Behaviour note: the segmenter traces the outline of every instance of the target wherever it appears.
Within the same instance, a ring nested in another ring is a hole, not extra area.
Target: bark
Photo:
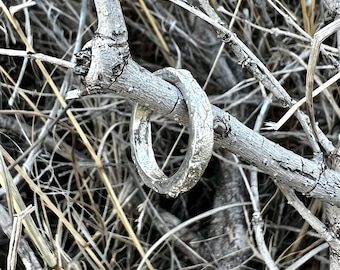
[[[78,55],[78,65],[77,69],[83,75],[88,94],[103,93],[114,93],[146,106],[157,112],[188,126],[188,117],[185,103],[178,89],[174,86],[162,80],[137,64],[130,56],[127,40],[127,31],[118,1],[96,1],[96,3],[98,15],[98,30],[95,37],[82,53]],[[304,158],[274,143],[248,128],[228,113],[212,105],[214,120],[215,144],[237,155],[244,161],[256,167],[272,177],[274,182],[278,182],[280,187],[285,186],[300,192],[306,196],[318,198],[328,203],[328,216],[333,235],[326,239],[331,248],[331,269],[339,269],[339,245],[338,236],[339,228],[340,185],[338,180],[340,176],[337,167],[334,171],[324,163],[319,147],[308,124],[308,117],[300,111],[295,112],[306,133],[312,148],[316,154],[314,161]],[[256,58],[234,35],[216,22],[211,23],[216,27],[220,37],[235,54],[242,66],[246,68],[269,90],[279,99],[284,106],[291,106],[295,103],[288,94],[260,61],[252,61]],[[336,153],[335,158],[339,157]]]
[[[86,54],[90,49],[90,67],[86,66],[89,71],[84,78],[89,94],[100,93],[114,93],[149,107],[153,110],[188,126],[188,117],[184,100],[179,91],[176,87],[164,81],[139,65],[131,59],[128,48],[125,25],[123,19],[112,11],[116,9],[97,4],[104,2],[109,6],[110,1],[96,1],[99,26],[96,37],[92,40],[92,44],[86,49]],[[307,196],[318,198],[335,205],[340,205],[340,185],[338,181],[340,174],[329,168],[322,162],[318,162],[304,158],[274,143],[248,128],[231,115],[212,105],[214,118],[215,144],[226,149],[239,156],[246,162],[256,167],[272,177],[274,181],[278,181],[291,187]],[[101,23],[100,20],[109,20],[111,23]],[[113,5],[119,5],[119,1],[113,1]],[[262,82],[266,81],[275,85],[272,81],[263,79]],[[115,30],[120,26],[120,31]],[[255,68],[253,63],[251,68]]]
[[[340,269],[340,255],[339,257],[340,251],[340,209],[339,207],[326,203],[326,216],[328,224],[329,229],[332,234],[333,238],[332,240],[328,242],[330,246],[330,268],[328,269],[333,270]],[[339,157],[340,151],[340,143],[337,148],[337,155],[334,156],[332,165],[333,169],[339,172],[340,170],[340,161]]]
[[[325,164],[306,159],[274,143],[257,133],[248,128],[228,113],[212,105],[214,118],[215,144],[226,149],[239,156],[246,162],[256,167],[272,177],[275,181],[279,181],[308,196],[318,198],[336,205],[340,205],[339,197],[340,195],[340,185],[337,180],[340,176],[336,171],[327,168]],[[105,86],[111,83],[95,80],[86,76],[86,83],[89,87],[93,87],[103,92],[112,92],[149,107],[161,114],[173,119],[185,125],[188,125],[188,118],[185,103],[178,89],[174,86],[160,79],[136,63],[129,57],[121,74],[107,89]],[[105,61],[111,57],[101,57],[97,56],[91,60],[100,61],[100,65],[103,65],[102,69],[107,70],[113,70],[112,63],[116,63],[116,61]],[[101,52],[105,54],[111,54],[116,53],[108,46],[106,51]],[[97,77],[105,78],[100,73]],[[90,71],[92,66],[91,62]]]
[[[330,246],[330,265],[329,269],[332,270],[340,269],[340,209],[338,206],[336,206],[326,202],[326,217],[329,224],[329,229],[333,236],[333,240],[328,242]],[[339,0],[335,1],[328,1],[323,0],[324,4],[331,14],[333,14],[335,18],[339,18],[340,13],[339,4]],[[335,155],[333,155],[332,162],[332,167],[335,171],[340,172],[340,146],[339,141]],[[339,47],[339,30],[338,32],[338,49]]]
[[[209,225],[210,227],[208,235],[208,239],[213,239],[207,243],[211,243],[207,246],[210,250],[205,252],[205,254],[213,253],[219,267],[216,269],[241,269],[240,267],[252,254],[252,253],[247,240],[247,227],[245,223],[244,211],[243,207],[239,207],[234,207],[218,213],[214,215],[212,220]],[[232,166],[224,162],[221,162],[221,168],[216,180],[218,182],[214,199],[214,208],[217,208],[223,205],[244,201],[247,196],[245,190],[242,178],[236,166]],[[224,153],[223,156],[228,159],[232,159],[230,153]]]

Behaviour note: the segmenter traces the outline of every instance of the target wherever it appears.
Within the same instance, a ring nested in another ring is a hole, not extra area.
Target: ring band
[[[159,167],[156,161],[152,147],[150,118],[153,112],[148,108],[137,103],[133,111],[131,119],[130,139],[131,143],[132,157],[141,178],[146,185],[159,193],[168,195],[172,197],[177,197],[180,193],[188,191],[198,182],[207,166],[212,154],[214,141],[213,132],[213,116],[210,103],[206,94],[192,76],[190,72],[182,69],[165,68],[154,73],[156,75],[174,85],[179,89],[183,96],[187,106],[189,115],[189,135],[188,148],[184,159],[178,171],[172,177],[167,177]]]

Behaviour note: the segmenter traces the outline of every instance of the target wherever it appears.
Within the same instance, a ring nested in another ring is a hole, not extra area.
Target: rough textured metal
[[[189,71],[170,68],[166,68],[154,73],[156,75],[173,84],[179,89],[183,96],[187,106],[189,115],[189,139],[187,152],[183,161],[178,171],[172,177],[167,177],[159,167],[156,161],[152,147],[150,120],[152,112],[148,107],[136,104],[131,119],[131,140],[132,156],[141,178],[147,186],[154,189],[156,192],[174,197],[191,189],[199,180],[208,164],[212,154],[214,140],[213,133],[213,116],[210,103],[205,93],[198,84]]]

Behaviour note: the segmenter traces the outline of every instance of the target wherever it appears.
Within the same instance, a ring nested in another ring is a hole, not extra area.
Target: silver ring
[[[144,183],[149,187],[162,194],[166,194],[172,197],[177,197],[180,193],[188,191],[198,182],[207,166],[212,154],[214,141],[213,132],[213,116],[210,103],[207,96],[188,70],[169,68],[165,68],[154,73],[156,75],[174,85],[179,89],[183,96],[187,106],[189,115],[189,135],[188,148],[184,159],[178,171],[172,177],[167,177],[159,167],[156,161],[152,147],[150,119],[153,111],[148,108],[137,103],[133,111],[131,119],[130,136],[132,155],[133,160],[137,168],[139,174]]]

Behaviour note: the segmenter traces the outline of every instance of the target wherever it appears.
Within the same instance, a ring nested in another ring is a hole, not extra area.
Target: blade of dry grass
[[[27,216],[23,222],[24,225],[29,235],[31,240],[35,243],[35,245],[39,250],[47,264],[52,268],[57,267],[57,262],[56,258],[54,254],[51,250],[45,238],[40,233],[31,216]],[[26,206],[20,195],[20,194],[17,188],[14,184],[12,178],[6,180],[6,176],[10,177],[8,170],[3,159],[3,155],[6,157],[4,154],[2,146],[1,145],[1,150],[0,157],[1,161],[0,180],[0,185],[3,187],[8,187],[7,191],[11,196],[12,202],[15,210],[18,214],[22,212],[26,209]]]
[[[18,249],[17,252],[26,268],[26,269],[30,269],[41,270],[43,269],[40,264],[36,256],[35,257],[35,253],[31,248],[27,241],[21,237],[19,241]],[[13,230],[12,222],[10,217],[5,208],[1,205],[0,206],[0,217],[1,215],[0,223],[3,230],[5,234],[10,238]]]
[[[9,249],[7,261],[7,269],[9,270],[13,270],[17,269],[17,255],[18,251],[19,243],[21,236],[23,221],[23,220],[26,216],[31,214],[34,210],[34,207],[31,205],[27,206],[22,212],[19,213],[14,215],[13,220],[13,226],[12,233],[10,237]]]
[[[96,164],[98,171],[105,186],[106,187],[110,197],[119,217],[135,245],[142,257],[145,255],[144,251],[129,222],[112,187],[108,177],[104,169],[101,161],[96,154],[93,148],[79,124],[74,116],[70,110],[67,110],[66,113],[71,121]],[[12,16],[3,2],[4,1],[0,1],[0,6],[10,21],[29,51],[34,52],[34,50],[28,41],[19,24],[16,19]],[[46,69],[40,60],[36,60],[37,65],[44,76],[46,80],[51,87],[61,105],[66,109],[67,105],[64,99],[61,95],[57,87],[51,78]],[[98,262],[98,266],[102,268],[101,263],[100,264],[96,257],[92,252],[88,254],[90,254],[92,258]],[[154,269],[149,261],[147,263],[150,269]]]
[[[164,57],[169,60],[168,61],[170,66],[174,66],[175,64],[175,63],[172,57],[169,55],[170,51],[168,46],[164,39],[162,34],[159,29],[158,23],[155,20],[153,16],[146,5],[144,0],[139,0],[139,2],[143,11],[145,12],[146,16],[154,31],[162,46],[165,53],[163,53]]]
[[[13,168],[15,168],[19,174],[23,177],[33,191],[39,195],[39,196],[49,209],[54,213],[70,232],[74,237],[77,242],[83,247],[89,255],[96,263],[99,269],[105,269],[103,265],[102,265],[100,261],[88,245],[88,244],[70,223],[60,211],[43,192],[33,181],[23,170],[18,164]],[[11,191],[15,196],[15,201],[14,201],[17,206],[22,208],[16,208],[17,213],[18,212],[22,211],[25,207],[19,192],[14,184],[9,181],[12,186]],[[1,152],[5,159],[10,163],[14,163],[14,159],[0,146]],[[36,239],[35,236],[39,236],[39,232],[33,224],[32,226],[33,230],[37,230],[31,234],[32,241]],[[42,248],[41,243],[37,245],[44,250],[42,253],[46,253],[48,245],[46,244]],[[55,264],[50,263],[52,268],[58,264],[55,261]],[[1,185],[4,186],[4,183],[1,182]],[[33,219],[32,222],[34,224]],[[52,256],[55,258],[53,254]]]
[[[207,211],[192,218],[183,222],[177,226],[170,230],[154,243],[147,252],[145,256],[139,265],[137,269],[138,270],[139,270],[143,269],[143,265],[146,261],[151,255],[159,246],[176,232],[180,230],[193,223],[210,216],[220,211],[234,207],[250,205],[250,203],[246,202],[244,203],[236,203],[228,205],[226,205]]]

